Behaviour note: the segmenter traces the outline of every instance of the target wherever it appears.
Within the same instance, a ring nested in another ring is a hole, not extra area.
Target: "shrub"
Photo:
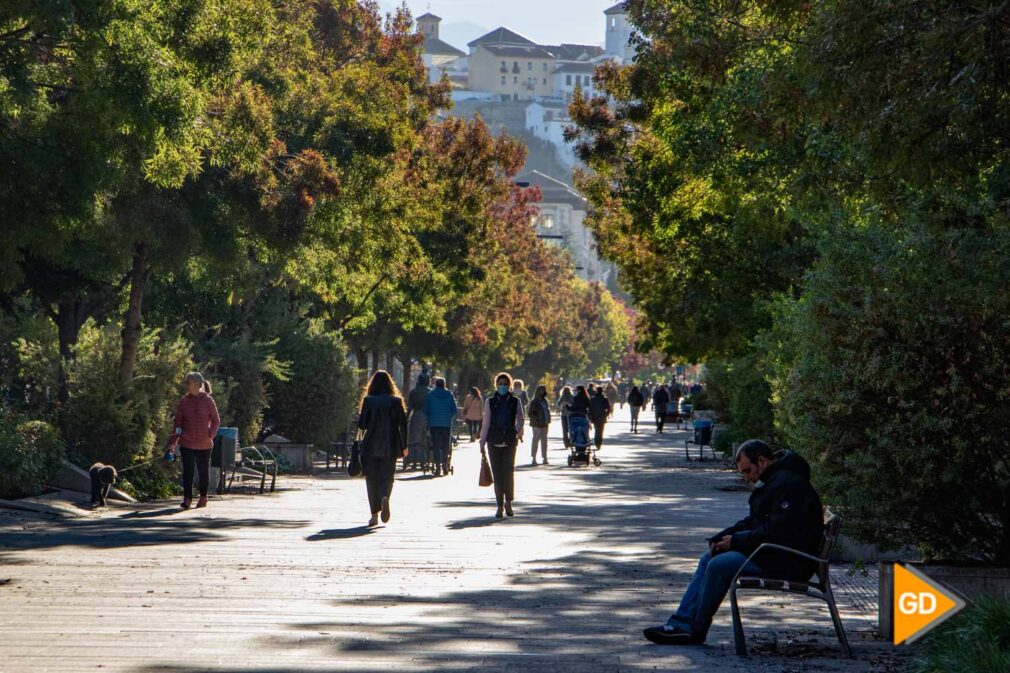
[[[721,420],[731,426],[726,440],[741,442],[754,437],[770,441],[774,438],[774,416],[770,399],[771,389],[766,377],[767,370],[762,359],[755,351],[731,360],[710,362],[706,366],[706,387],[704,401],[713,409],[719,412]]]
[[[14,414],[0,415],[0,498],[14,498],[38,494],[61,467],[65,451],[64,445],[57,432],[50,424],[40,421],[24,421]]]
[[[192,366],[189,342],[152,330],[145,331],[140,341],[134,379],[125,386],[120,384],[118,375],[121,341],[119,330],[112,326],[100,328],[89,322],[81,331],[76,360],[69,367],[70,398],[61,412],[61,425],[70,448],[90,461],[107,462],[121,468],[151,459],[155,448],[168,436],[175,404],[181,393],[181,385],[185,372]]]
[[[868,224],[864,229],[835,231],[822,247],[822,258],[807,277],[801,298],[783,303],[773,341],[780,344],[774,389],[781,400],[778,421],[789,444],[809,458],[824,498],[845,511],[848,528],[867,541],[890,547],[916,545],[926,558],[973,559],[1010,564],[1010,471],[1005,442],[1010,433],[1010,335],[1007,318],[1010,313],[1010,265],[1010,234],[960,229],[937,231],[911,226],[901,233]]]
[[[972,603],[963,611],[925,637],[920,650],[913,658],[909,667],[910,673],[1003,673],[1010,670],[1010,599],[988,599]]]
[[[321,447],[325,446],[347,428],[353,406],[356,383],[355,371],[348,364],[346,349],[336,335],[324,332],[320,324],[307,323],[281,337],[277,350],[281,359],[291,362],[287,377],[272,384],[271,419],[275,424],[274,431],[297,443],[314,444]]]

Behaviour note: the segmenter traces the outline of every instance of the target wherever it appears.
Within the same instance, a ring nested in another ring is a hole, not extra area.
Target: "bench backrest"
[[[842,522],[842,518],[827,511],[828,519],[825,524],[824,529],[824,534],[819,556],[823,560],[818,565],[817,575],[822,584],[828,580],[829,568],[834,548],[839,535]]]

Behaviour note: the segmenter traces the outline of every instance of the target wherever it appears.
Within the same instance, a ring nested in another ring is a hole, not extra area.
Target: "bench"
[[[713,421],[706,419],[697,419],[693,424],[693,439],[689,439],[685,440],[685,453],[687,461],[691,462],[690,448],[691,444],[698,447],[698,461],[705,461],[704,451],[706,446],[711,453],[714,459],[719,459],[712,445],[712,441],[715,426]]]
[[[834,626],[836,634],[846,657],[851,658],[851,652],[839,614],[831,586],[829,574],[832,554],[842,523],[841,518],[829,515],[829,519],[825,525],[824,536],[819,555],[814,556],[801,551],[780,545],[768,543],[761,544],[746,560],[751,561],[765,549],[774,549],[792,554],[817,562],[816,581],[800,582],[741,575],[744,565],[734,578],[730,588],[730,597],[736,654],[747,657],[745,638],[739,609],[737,593],[742,590],[771,591],[810,597],[823,601],[827,604]]]
[[[265,492],[267,474],[271,475],[270,493],[274,493],[275,489],[278,467],[277,460],[268,447],[262,446],[243,447],[239,449],[239,459],[234,462],[226,491],[230,492],[236,478],[242,483],[247,479],[260,480],[259,493]]]

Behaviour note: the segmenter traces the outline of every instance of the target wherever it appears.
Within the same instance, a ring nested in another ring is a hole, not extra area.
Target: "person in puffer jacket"
[[[764,577],[803,582],[809,580],[818,567],[814,561],[779,550],[762,550],[751,560],[747,560],[763,543],[773,543],[818,557],[823,538],[823,509],[821,501],[810,481],[810,466],[802,457],[791,451],[773,452],[769,445],[759,440],[749,440],[739,447],[736,457],[737,468],[747,481],[757,484],[749,499],[749,515],[708,539],[709,551],[704,554],[677,610],[663,626],[646,628],[643,635],[653,643],[665,645],[686,645],[704,643],[715,614],[738,572],[750,577]]]
[[[454,396],[446,388],[446,381],[442,378],[435,378],[435,388],[426,397],[424,411],[427,418],[434,463],[434,477],[447,473],[449,457],[451,450],[451,435],[453,423],[458,413],[458,409]]]

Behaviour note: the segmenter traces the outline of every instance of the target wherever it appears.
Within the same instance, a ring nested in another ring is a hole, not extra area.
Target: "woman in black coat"
[[[407,456],[407,418],[403,399],[389,374],[380,370],[375,373],[367,386],[361,402],[358,425],[363,434],[359,444],[361,461],[366,483],[371,515],[369,527],[378,525],[380,515],[383,524],[390,520],[390,499],[398,458]]]

